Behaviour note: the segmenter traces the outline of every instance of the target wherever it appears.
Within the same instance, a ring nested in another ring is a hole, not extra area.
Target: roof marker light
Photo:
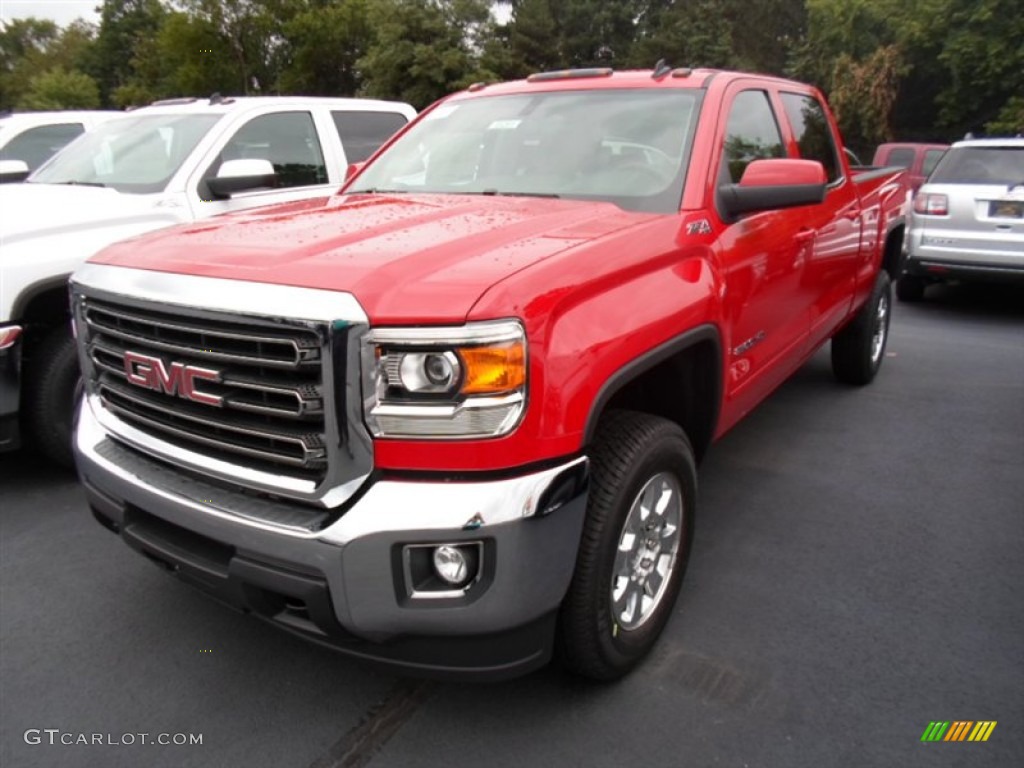
[[[614,70],[611,68],[586,68],[582,69],[570,69],[538,73],[533,73],[526,78],[528,83],[568,79],[608,77],[612,75]]]

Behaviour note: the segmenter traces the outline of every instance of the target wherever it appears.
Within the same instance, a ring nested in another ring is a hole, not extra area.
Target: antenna
[[[664,58],[657,61],[652,74],[652,79],[658,80],[663,78],[671,72],[672,68]]]

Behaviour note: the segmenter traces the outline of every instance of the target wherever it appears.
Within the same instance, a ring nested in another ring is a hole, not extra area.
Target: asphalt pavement
[[[25,452],[0,456],[0,766],[356,768],[579,766],[783,766],[1020,766],[1024,757],[1024,290],[964,287],[939,290],[921,305],[896,305],[887,359],[875,384],[861,390],[835,384],[826,349],[712,449],[701,469],[697,529],[690,569],[672,620],[654,653],[634,674],[614,685],[582,684],[552,667],[511,683],[484,685],[418,682],[385,674],[230,611],[164,574],[92,520],[73,475],[50,468]],[[987,743],[921,742],[921,734],[934,721],[997,721]]]

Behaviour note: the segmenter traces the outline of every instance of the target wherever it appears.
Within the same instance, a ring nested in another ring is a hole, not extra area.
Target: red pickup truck
[[[854,386],[871,382],[883,360],[889,322],[890,279],[898,263],[903,225],[900,169],[851,174],[832,118],[818,91],[796,82],[738,73],[662,68],[642,73],[596,69],[541,73],[519,82],[474,87],[436,103],[376,154],[334,196],[222,217],[142,236],[108,248],[72,276],[72,304],[86,390],[75,433],[77,465],[96,519],[154,562],[225,601],[294,632],[409,673],[503,678],[546,664],[556,648],[569,670],[609,680],[630,670],[651,648],[672,613],[694,536],[697,464],[712,444],[831,338],[835,375]]]
[[[923,143],[885,143],[878,146],[871,164],[877,167],[893,166],[905,168],[907,172],[906,179],[911,195],[916,193],[949,148],[949,144]]]

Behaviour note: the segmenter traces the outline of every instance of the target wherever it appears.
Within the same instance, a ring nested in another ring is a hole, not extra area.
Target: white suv
[[[0,115],[0,183],[20,181],[73,139],[103,122],[123,113],[112,111],[52,111],[48,112],[29,112]]]
[[[897,295],[903,301],[921,301],[927,284],[949,280],[1024,280],[1024,138],[970,140],[953,144],[914,197],[906,241],[906,258],[897,286]]]
[[[76,354],[69,329],[66,278],[85,259],[111,243],[165,226],[270,204],[330,195],[342,184],[349,164],[363,161],[416,114],[412,107],[404,103],[342,98],[283,97],[215,98],[207,99],[175,99],[126,113],[79,137],[21,184],[0,185],[0,388],[0,450],[16,447],[24,435],[44,454],[62,463],[71,464],[70,439],[74,391],[78,380]]]

